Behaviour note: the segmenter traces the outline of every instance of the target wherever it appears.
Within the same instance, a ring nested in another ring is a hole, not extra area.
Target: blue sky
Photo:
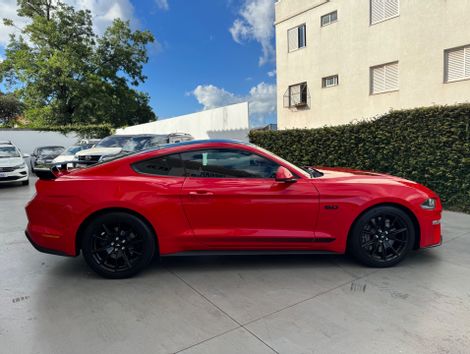
[[[102,0],[67,0],[66,2],[80,8],[89,8],[94,13],[96,32],[102,32],[112,19],[118,17],[130,20],[134,28],[151,30],[158,42],[149,48],[150,59],[144,70],[149,80],[139,88],[151,94],[151,104],[158,116],[165,118],[202,110],[249,99],[252,119],[255,125],[275,122],[275,75],[273,18],[274,14],[274,0],[120,0],[116,1]],[[0,0],[1,16],[15,19],[16,0]],[[7,41],[4,33],[0,37],[0,56]],[[1,27],[0,32],[6,32]]]

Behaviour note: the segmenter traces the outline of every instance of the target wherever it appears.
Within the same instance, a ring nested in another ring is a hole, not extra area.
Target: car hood
[[[13,157],[11,158],[0,158],[0,167],[9,167],[21,165],[24,161],[22,157]]]
[[[122,148],[116,147],[107,148],[101,147],[97,147],[91,149],[83,150],[79,152],[76,153],[75,156],[85,156],[90,155],[95,156],[112,155],[119,154],[122,150]]]
[[[398,177],[386,174],[372,172],[345,168],[317,167],[313,167],[317,170],[323,173],[322,179],[334,179],[339,182],[348,182],[348,181],[356,183],[375,183],[394,184],[398,183],[409,186],[414,187],[420,184],[415,182]]]
[[[74,157],[74,155],[58,155],[53,161],[53,163],[57,163],[69,161],[72,161]]]

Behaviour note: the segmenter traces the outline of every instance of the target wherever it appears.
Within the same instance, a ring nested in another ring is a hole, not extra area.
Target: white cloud
[[[235,95],[227,91],[222,88],[217,87],[213,85],[198,85],[192,93],[200,104],[203,105],[204,110],[211,109],[235,103],[242,102],[243,98]]]
[[[110,25],[115,18],[119,18],[136,22],[134,15],[134,8],[130,0],[116,0],[112,1],[106,0],[65,0],[64,2],[75,7],[75,9],[87,9],[91,10],[95,29],[97,33],[102,34],[106,28]],[[1,17],[10,19],[14,21],[15,25],[21,28],[25,26],[28,22],[28,20],[17,16],[17,0],[0,0]],[[17,29],[10,27],[5,27],[2,22],[0,26],[0,45],[5,45],[8,43],[10,33],[18,33]]]
[[[270,77],[275,77],[277,72],[275,68],[274,70],[268,72],[267,75]]]
[[[259,65],[261,66],[272,60],[274,56],[273,35],[274,37],[274,0],[246,0],[239,13],[240,17],[236,19],[230,29],[233,39],[238,43],[243,43],[243,41],[255,40],[255,41],[259,42],[262,48],[262,54],[259,59]]]
[[[204,110],[211,109],[235,103],[247,101],[249,102],[250,112],[250,117],[257,123],[261,123],[264,118],[276,112],[276,86],[262,82],[256,86],[252,87],[247,96],[236,95],[222,88],[212,85],[201,85],[197,86],[192,93],[197,100],[203,107]]]
[[[156,3],[159,9],[167,11],[168,9],[169,11],[169,5],[168,0],[155,0]]]

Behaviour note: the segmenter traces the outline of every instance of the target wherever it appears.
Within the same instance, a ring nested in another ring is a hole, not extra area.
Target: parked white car
[[[81,151],[90,149],[94,147],[96,143],[97,143],[101,140],[98,139],[91,139],[87,140],[83,140],[78,143],[75,145],[69,147],[52,161],[52,164],[57,164],[59,163],[72,161],[75,159],[75,155],[79,152]],[[72,166],[72,164],[68,165]]]
[[[24,185],[29,184],[29,170],[26,163],[25,158],[30,156],[27,154],[22,154],[20,150],[13,144],[9,141],[0,141],[0,184],[9,183],[20,182]]]

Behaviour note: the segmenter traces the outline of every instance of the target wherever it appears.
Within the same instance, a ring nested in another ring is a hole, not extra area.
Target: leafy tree
[[[0,92],[0,127],[13,127],[17,119],[22,113],[23,109],[23,105],[14,95],[10,94],[5,95]]]
[[[18,15],[30,19],[29,24],[22,28],[19,36],[12,35],[5,52],[6,58],[0,65],[0,79],[21,98],[26,107],[24,115],[35,126],[47,125],[96,124],[107,123],[115,127],[148,122],[157,119],[150,106],[148,94],[138,91],[137,86],[146,80],[143,71],[143,65],[148,62],[147,45],[155,40],[149,31],[131,31],[128,21],[116,19],[101,36],[94,33],[91,12],[87,10],[77,10],[59,0],[18,0]],[[12,20],[4,19],[4,25],[15,26]]]

